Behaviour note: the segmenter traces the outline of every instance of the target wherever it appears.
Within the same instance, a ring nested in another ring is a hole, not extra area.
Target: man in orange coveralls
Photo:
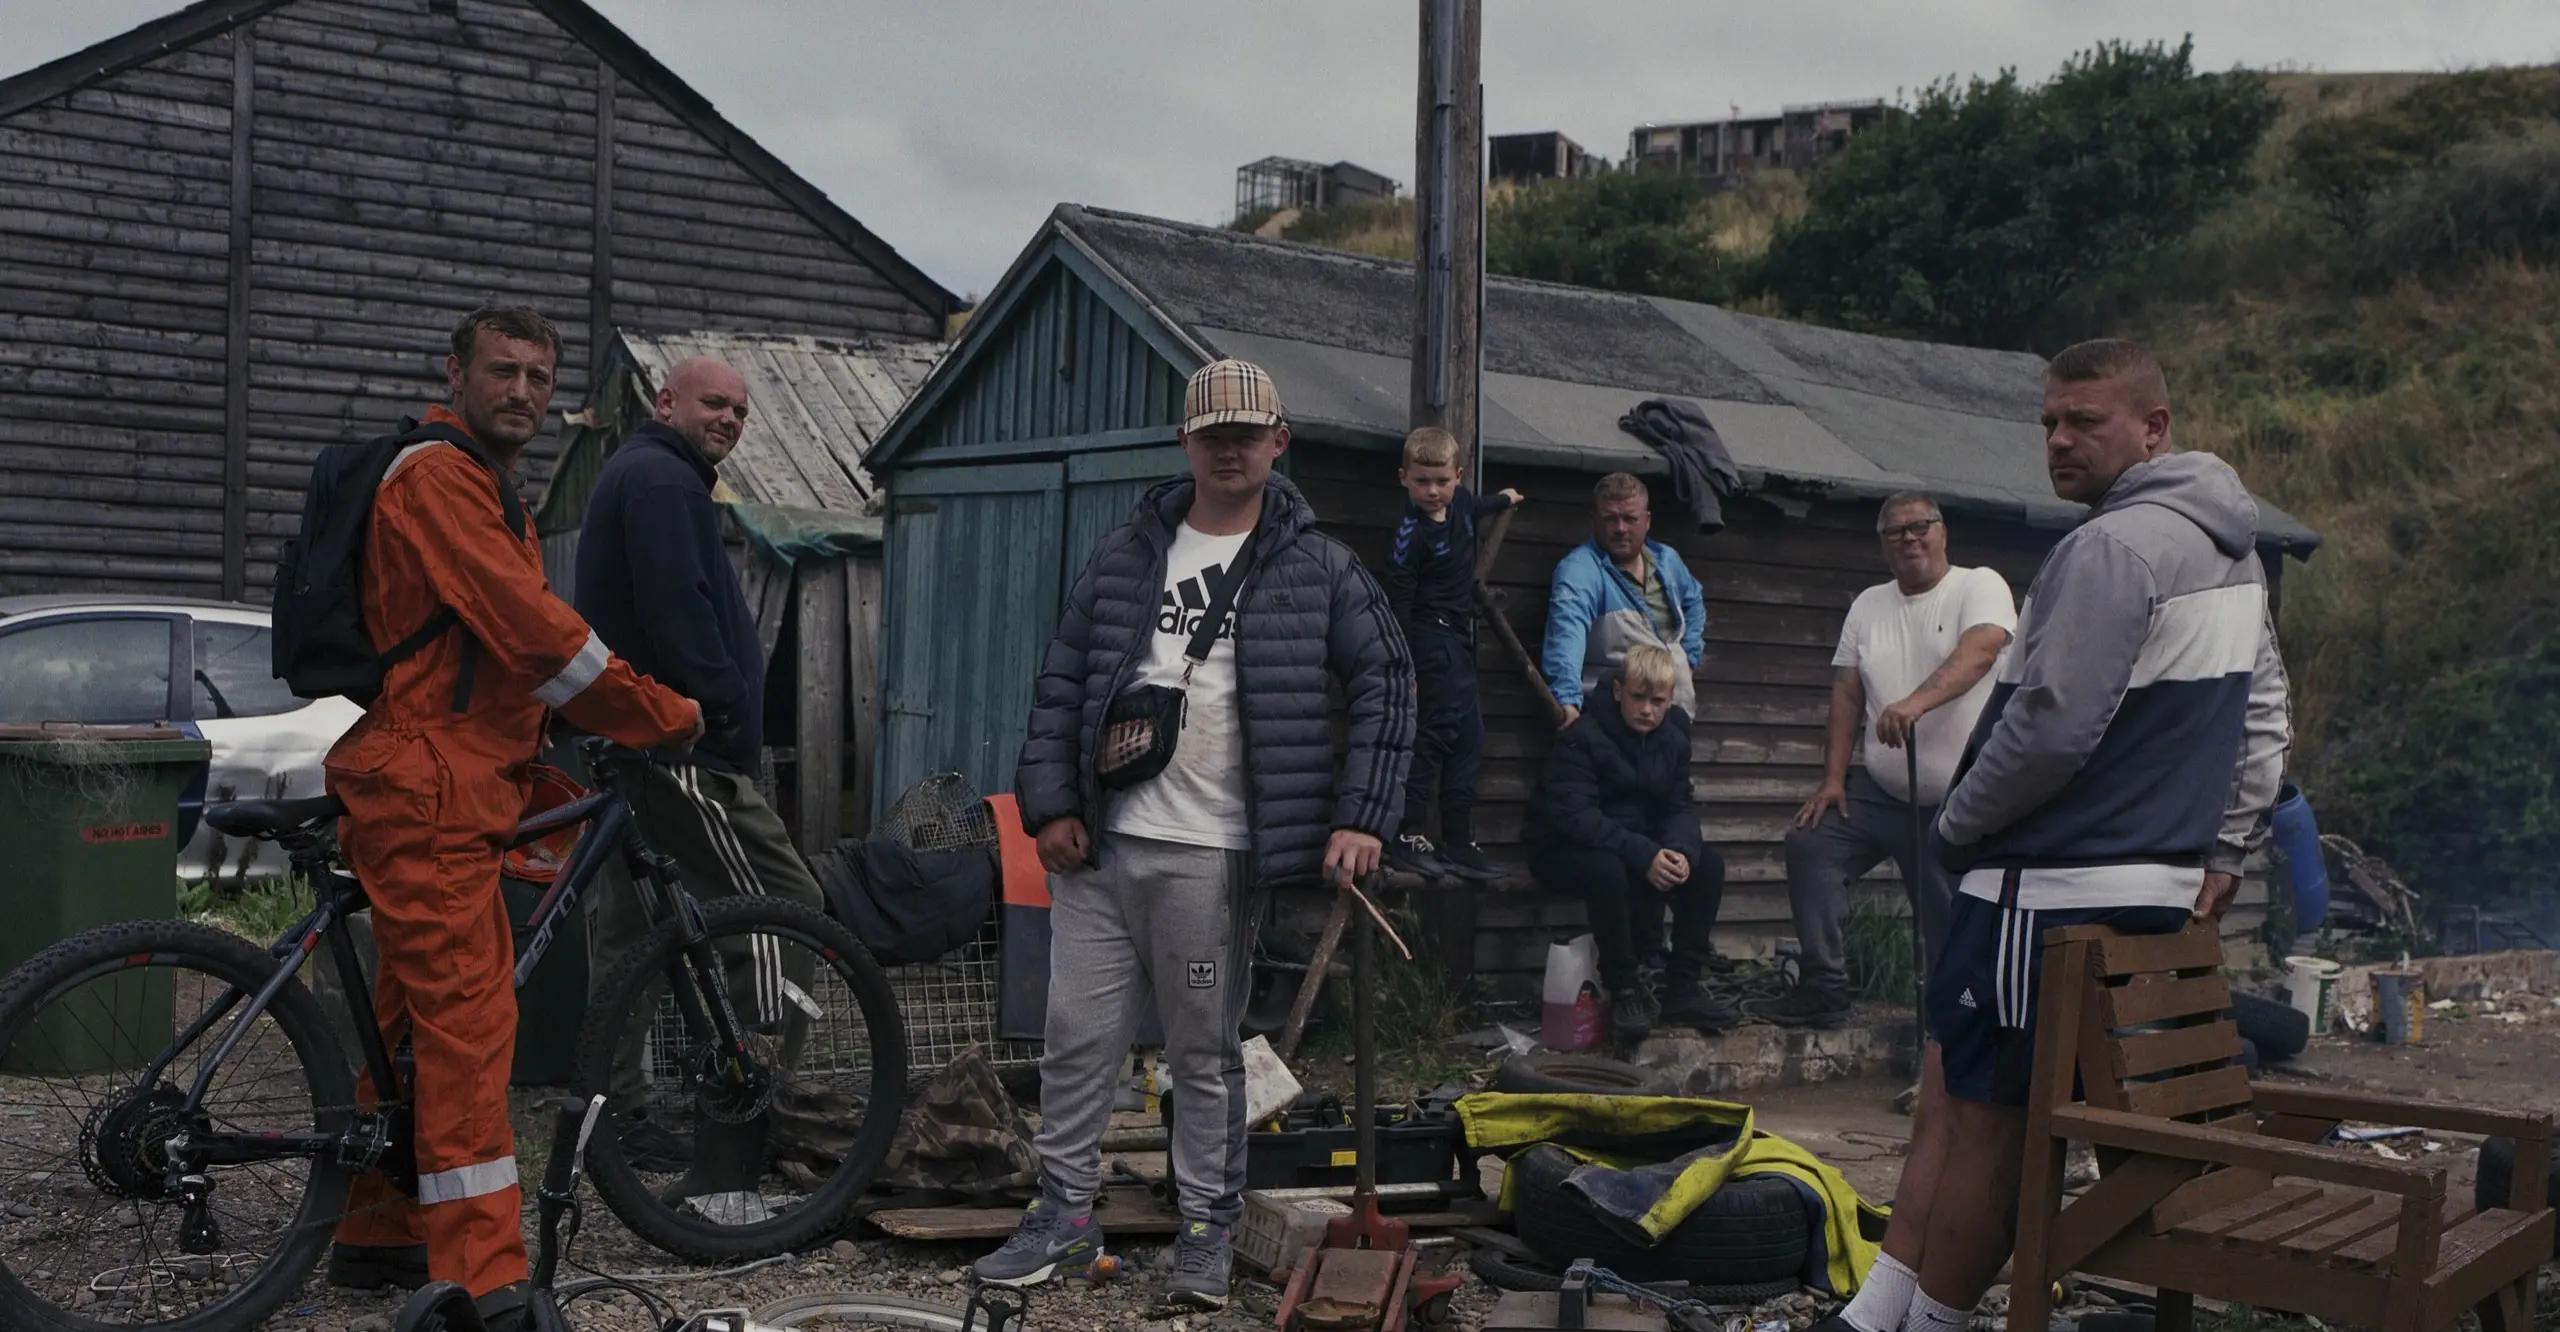
[[[507,1092],[516,1027],[512,937],[498,887],[503,846],[528,802],[527,774],[553,709],[578,728],[636,748],[690,745],[704,730],[698,706],[615,660],[579,616],[548,590],[535,533],[498,490],[546,418],[561,341],[551,324],[530,309],[482,307],[457,326],[446,368],[451,404],[430,409],[421,423],[459,427],[484,458],[446,441],[405,448],[378,489],[362,555],[362,611],[372,642],[386,650],[448,606],[456,627],[390,669],[382,694],[326,758],[327,788],[347,804],[341,847],[370,898],[379,963],[377,1000],[386,1042],[413,1041],[417,1196],[413,1201],[377,1173],[357,1179],[330,1260],[330,1280],[346,1286],[454,1281],[472,1294],[493,1331],[521,1324],[528,1271]]]

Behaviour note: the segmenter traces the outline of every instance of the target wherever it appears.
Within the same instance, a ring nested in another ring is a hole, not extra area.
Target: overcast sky
[[[1418,4],[1407,0],[596,0],[592,2],[741,126],[946,286],[973,295],[992,285],[1054,203],[1076,201],[1192,221],[1221,222],[1232,209],[1234,167],[1267,154],[1350,161],[1411,181]],[[2204,68],[2431,69],[2560,59],[2560,2],[2540,0],[1859,0],[1741,4],[1683,0],[1485,0],[1486,116],[1490,133],[1559,128],[1595,153],[1622,156],[1633,124],[1775,110],[1784,103],[1894,94],[1948,74],[1992,73],[2006,64],[2040,77],[2071,52],[2105,39],[2195,38]],[[177,0],[0,0],[0,75],[44,62],[178,6]]]

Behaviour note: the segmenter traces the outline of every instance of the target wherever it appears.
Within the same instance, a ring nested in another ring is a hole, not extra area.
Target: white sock
[[[1840,1312],[1839,1316],[1861,1332],[1898,1332],[1917,1291],[1916,1273],[1889,1254],[1880,1251],[1853,1298]]]
[[[1903,1322],[1901,1332],[1966,1332],[1970,1319],[1970,1311],[1954,1309],[1933,1300],[1925,1292],[1915,1288],[1910,1307]]]

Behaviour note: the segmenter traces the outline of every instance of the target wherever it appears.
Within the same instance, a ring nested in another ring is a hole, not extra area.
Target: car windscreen
[[[162,617],[89,617],[50,621],[0,631],[0,722],[73,722],[97,724],[146,723],[170,717],[171,621]]]

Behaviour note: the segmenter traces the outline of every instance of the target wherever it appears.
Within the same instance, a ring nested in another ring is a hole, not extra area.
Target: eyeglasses
[[[1940,524],[1944,520],[1935,517],[1879,529],[1879,535],[1887,541],[1923,539],[1931,528]]]

